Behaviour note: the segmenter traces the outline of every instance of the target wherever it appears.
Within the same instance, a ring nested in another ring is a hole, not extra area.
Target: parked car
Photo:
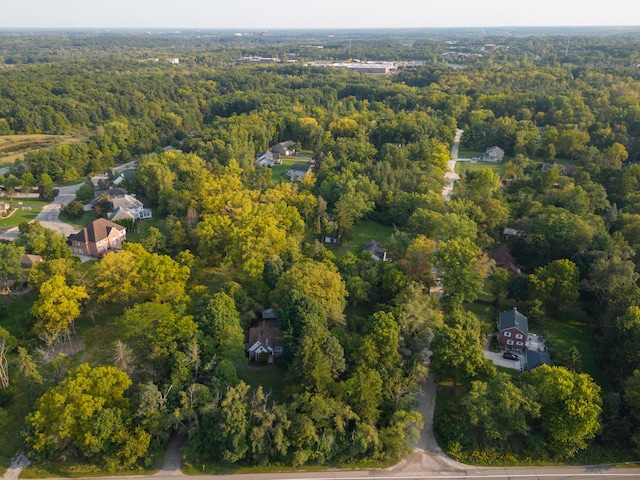
[[[509,352],[504,352],[503,354],[503,358],[513,360],[518,360],[519,358],[519,356],[513,353]]]

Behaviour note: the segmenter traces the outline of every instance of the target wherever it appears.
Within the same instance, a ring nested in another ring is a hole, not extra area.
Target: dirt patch
[[[57,357],[59,353],[63,353],[65,355],[70,357],[75,355],[84,350],[85,346],[84,342],[72,338],[71,343],[67,341],[58,343],[55,344],[46,349],[40,350],[40,352],[44,361],[49,361]]]

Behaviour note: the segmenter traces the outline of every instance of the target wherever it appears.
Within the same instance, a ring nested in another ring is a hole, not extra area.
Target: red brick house
[[[501,313],[499,317],[497,339],[500,344],[509,348],[524,352],[526,349],[528,334],[528,318],[522,314],[515,308]]]
[[[504,244],[500,244],[493,249],[490,256],[494,259],[496,266],[506,269],[509,273],[513,275],[517,275],[521,273],[520,269],[517,265],[514,258],[511,253],[508,247]]]
[[[122,244],[126,239],[126,228],[103,218],[100,218],[86,225],[83,229],[77,233],[69,235],[69,241],[71,249],[75,254],[100,257],[112,250],[118,250],[122,248]]]

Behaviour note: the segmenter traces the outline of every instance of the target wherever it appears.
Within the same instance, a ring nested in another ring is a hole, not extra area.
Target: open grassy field
[[[85,141],[87,137],[82,137],[59,135],[32,134],[30,135],[16,135],[0,136],[0,167],[13,165],[15,161],[22,158],[26,152],[43,148],[51,148],[63,144]]]
[[[285,383],[283,380],[287,370],[285,365],[281,363],[276,363],[269,365],[265,365],[253,362],[245,366],[237,368],[238,377],[253,388],[262,387],[265,393],[271,392],[271,399],[281,404],[284,400],[283,388]]]
[[[467,172],[476,172],[487,168],[499,174],[502,174],[504,169],[503,165],[501,163],[491,162],[456,162],[455,173],[461,174]]]
[[[355,254],[359,254],[363,249],[366,242],[373,239],[379,242],[383,245],[387,244],[394,231],[393,227],[380,224],[370,220],[367,220],[358,222],[348,238],[338,245],[324,245],[328,248],[338,257],[342,257],[349,251]]]
[[[610,390],[610,385],[609,380],[605,377],[601,369],[599,357],[598,344],[592,337],[589,326],[585,322],[575,318],[570,313],[560,318],[548,318],[545,323],[543,334],[549,343],[552,349],[559,350],[563,350],[573,346],[577,348],[582,357],[583,371],[591,375],[598,384],[605,390]]]
[[[459,150],[458,154],[458,158],[469,159],[475,157],[481,157],[484,153],[483,151],[475,150],[471,150],[465,149],[461,147]]]

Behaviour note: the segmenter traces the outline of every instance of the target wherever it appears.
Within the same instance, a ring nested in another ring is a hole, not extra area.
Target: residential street
[[[83,183],[81,182],[75,185],[59,187],[59,194],[50,204],[45,206],[36,218],[44,227],[51,229],[67,237],[70,234],[78,230],[71,225],[60,221],[59,216],[62,206],[74,200],[76,193]],[[0,239],[5,240],[13,240],[19,236],[19,229],[15,227],[0,235]],[[137,162],[133,161],[113,168],[112,171],[116,174],[128,169],[134,168]],[[99,178],[104,179],[109,178],[105,173],[92,177],[92,181]]]

